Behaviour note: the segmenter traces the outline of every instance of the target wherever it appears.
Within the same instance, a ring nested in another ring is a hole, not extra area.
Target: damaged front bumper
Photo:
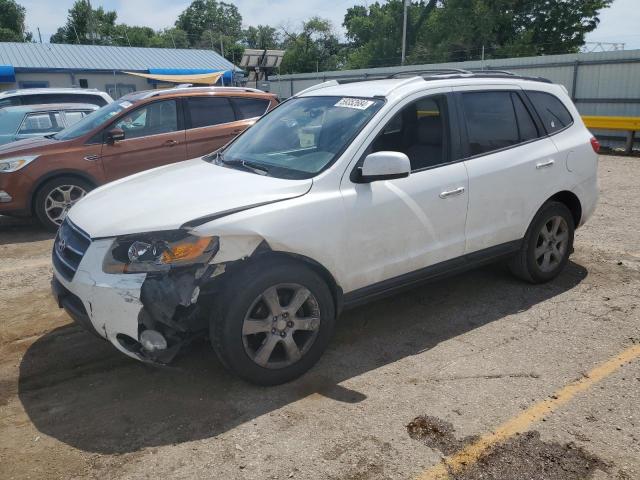
[[[184,344],[206,332],[207,323],[196,304],[197,296],[195,266],[191,269],[181,269],[160,274],[143,273],[137,274],[116,274],[102,272],[103,259],[114,243],[114,239],[91,240],[73,276],[63,274],[54,262],[52,286],[52,292],[58,304],[79,324],[91,332],[108,341],[124,354],[141,361],[165,364],[169,362]],[[144,338],[159,338],[154,333],[160,333],[164,340],[164,345],[153,344]],[[206,269],[200,265],[200,272]],[[154,335],[147,335],[153,331]]]

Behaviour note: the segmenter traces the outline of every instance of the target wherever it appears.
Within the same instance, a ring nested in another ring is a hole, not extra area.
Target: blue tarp
[[[222,71],[221,69],[178,69],[156,68],[149,68],[148,71],[150,74],[165,75],[190,75],[199,74],[214,73]],[[233,73],[231,70],[227,70],[222,77],[225,85],[230,85],[233,80]],[[151,83],[159,83],[153,80],[147,80]]]
[[[15,71],[13,65],[0,65],[0,83],[15,83]]]

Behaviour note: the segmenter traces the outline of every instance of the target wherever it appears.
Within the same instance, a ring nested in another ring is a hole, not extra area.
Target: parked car
[[[6,107],[0,109],[0,145],[23,139],[34,137],[39,137],[58,132],[72,125],[100,107],[90,104],[70,104],[50,104]]]
[[[65,130],[47,137],[22,140],[0,147],[0,214],[29,216],[35,214],[44,226],[55,230],[62,222],[73,203],[97,186],[147,169],[204,155],[218,149],[254,123],[258,117],[277,104],[276,96],[256,90],[228,87],[199,87],[149,91],[133,93],[99,109]]]
[[[0,92],[0,108],[11,106],[26,105],[61,103],[74,103],[91,104],[100,107],[112,102],[113,100],[107,93],[94,89],[66,88],[28,88],[26,89],[9,90]]]
[[[223,364],[243,378],[259,384],[277,384],[294,379],[314,365],[327,346],[338,315],[344,309],[432,279],[505,257],[517,277],[532,283],[548,282],[561,273],[573,250],[574,231],[593,214],[597,200],[597,145],[563,87],[545,81],[504,74],[461,73],[341,84],[332,81],[307,89],[275,108],[231,144],[211,155],[128,177],[92,192],[71,209],[53,244],[54,295],[71,316],[126,355],[147,362],[167,363],[193,337],[206,333]]]

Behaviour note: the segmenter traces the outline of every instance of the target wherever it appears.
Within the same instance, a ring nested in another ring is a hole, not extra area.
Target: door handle
[[[461,194],[464,193],[465,189],[464,187],[459,187],[457,188],[449,191],[445,191],[441,193],[440,193],[439,197],[443,199],[453,196],[456,196]]]
[[[84,160],[93,162],[98,160],[102,157],[99,155],[96,154],[92,155],[88,155],[84,157]]]
[[[540,163],[536,164],[536,169],[540,169],[550,167],[554,165],[555,161],[552,159],[545,162]]]
[[[175,140],[172,139],[168,140],[163,144],[166,146],[174,146],[178,144],[179,143]]]

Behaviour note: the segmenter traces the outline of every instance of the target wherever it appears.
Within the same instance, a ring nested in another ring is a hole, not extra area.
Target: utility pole
[[[223,37],[221,34],[220,39],[220,48],[221,56],[224,57],[224,50],[223,41]]]
[[[402,50],[401,65],[405,65],[406,55],[406,43],[407,25],[407,21],[408,5],[411,0],[403,0],[403,22],[402,45]]]
[[[39,41],[42,45],[42,40],[41,33],[39,27],[37,27],[37,28],[38,33]]]

